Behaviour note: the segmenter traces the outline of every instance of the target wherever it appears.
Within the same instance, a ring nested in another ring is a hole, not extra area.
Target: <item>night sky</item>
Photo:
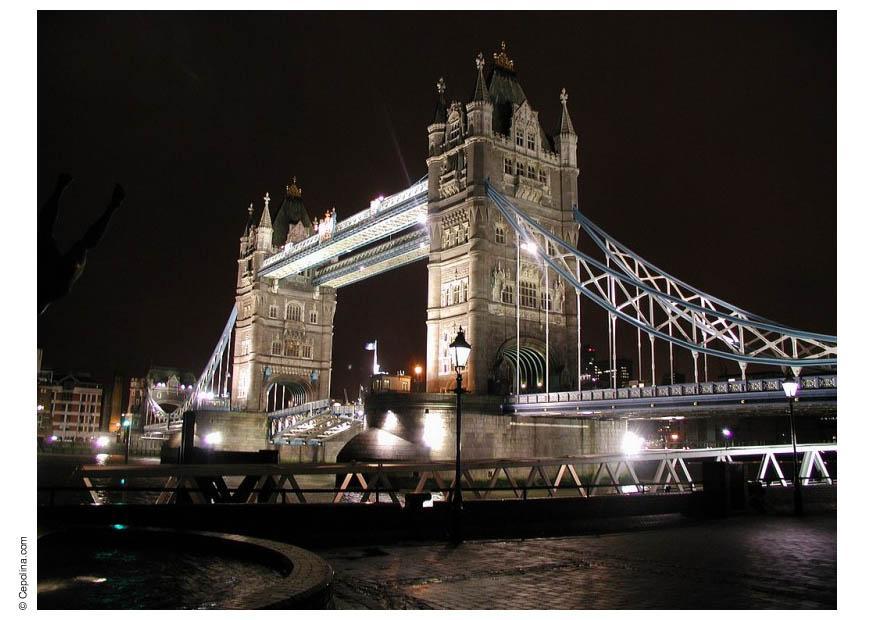
[[[436,78],[446,78],[449,98],[469,101],[475,84],[474,56],[481,50],[488,58],[504,39],[522,85],[548,134],[557,127],[560,88],[569,90],[569,110],[579,136],[580,210],[637,252],[688,283],[780,323],[824,333],[836,333],[836,22],[834,13],[192,13],[39,13],[38,24],[38,196],[41,205],[62,170],[76,178],[63,203],[56,237],[65,248],[100,214],[118,180],[128,196],[71,294],[38,320],[38,345],[44,349],[44,367],[88,370],[101,380],[118,373],[139,375],[151,364],[202,370],[234,302],[237,254],[249,204],[266,193],[279,200],[285,185],[296,175],[311,217],[336,206],[339,220],[367,207],[372,197],[399,191],[426,174],[427,128],[433,114]],[[423,261],[339,291],[335,327],[333,395],[354,394],[368,372],[364,341],[378,338],[382,367],[392,371],[425,361],[426,265]],[[604,313],[585,313],[584,340],[605,351]],[[621,335],[620,353],[634,358],[634,331]]]

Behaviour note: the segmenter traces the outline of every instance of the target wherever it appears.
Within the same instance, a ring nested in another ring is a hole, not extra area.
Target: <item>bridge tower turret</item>
[[[543,260],[524,254],[520,263],[520,286],[517,292],[517,241],[512,229],[486,197],[486,182],[555,233],[576,244],[578,229],[571,210],[577,205],[576,138],[564,105],[558,138],[548,137],[522,88],[504,42],[488,67],[481,53],[475,60],[476,77],[473,95],[467,104],[451,103],[442,122],[429,125],[428,188],[428,224],[431,236],[427,321],[427,389],[437,393],[454,387],[455,373],[451,367],[448,346],[461,326],[473,348],[463,380],[465,389],[478,394],[515,392],[517,337],[517,295],[520,302],[519,346],[524,364],[521,368],[523,392],[567,389],[576,386],[576,303],[556,274],[547,273]]]
[[[246,232],[241,240],[236,294],[237,314],[234,335],[234,349],[231,388],[231,402],[235,407],[250,411],[269,411],[314,400],[329,398],[334,314],[336,306],[336,293],[334,288],[315,286],[307,275],[301,275],[278,279],[259,274],[265,261],[287,244],[304,240],[313,233],[313,225],[303,203],[301,190],[294,179],[286,188],[285,198],[273,217],[270,210],[270,195],[265,194],[263,208],[257,225],[253,226],[252,206]]]

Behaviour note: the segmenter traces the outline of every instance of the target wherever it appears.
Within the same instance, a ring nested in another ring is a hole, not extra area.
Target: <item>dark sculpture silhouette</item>
[[[38,214],[37,239],[38,265],[38,315],[43,314],[50,304],[67,295],[84,270],[88,251],[96,247],[102,237],[115,210],[122,205],[125,195],[123,188],[116,184],[109,204],[103,214],[90,226],[81,239],[77,241],[64,253],[59,250],[53,231],[58,215],[60,198],[73,179],[69,174],[61,174],[58,178],[54,191]]]

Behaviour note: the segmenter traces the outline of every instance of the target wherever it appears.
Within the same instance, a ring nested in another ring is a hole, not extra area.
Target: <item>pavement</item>
[[[637,530],[606,534],[520,540],[473,541],[455,546],[443,543],[338,548],[319,552],[335,570],[335,604],[338,609],[836,609],[837,599],[836,517],[834,513],[793,516],[741,516],[712,521],[690,520],[678,516],[642,517]]]

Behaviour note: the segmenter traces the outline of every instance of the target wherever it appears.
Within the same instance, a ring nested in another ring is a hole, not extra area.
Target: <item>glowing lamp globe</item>
[[[449,346],[451,353],[451,358],[453,362],[453,365],[458,372],[461,372],[466,366],[470,354],[471,348],[470,344],[466,342],[462,328],[460,327],[455,340]]]
[[[796,380],[788,377],[782,384],[783,389],[787,398],[795,398],[798,392],[799,386]]]

